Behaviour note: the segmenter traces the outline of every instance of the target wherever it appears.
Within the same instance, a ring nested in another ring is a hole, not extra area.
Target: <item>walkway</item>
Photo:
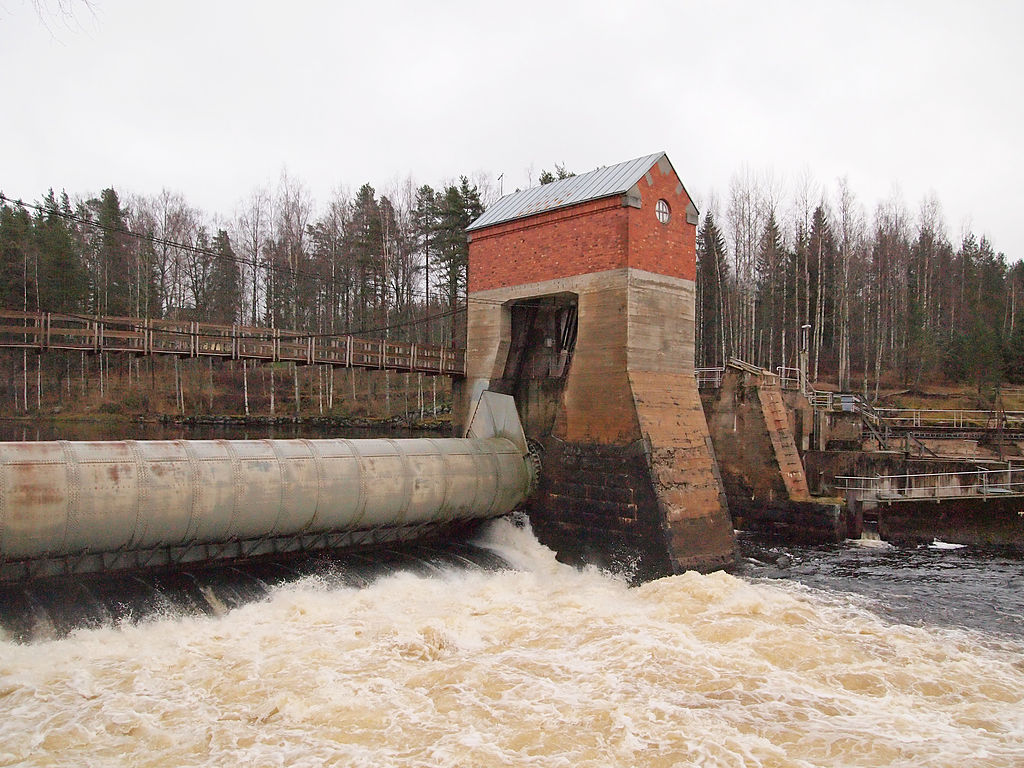
[[[888,447],[891,440],[907,435],[917,439],[940,438],[978,439],[996,434],[1008,439],[1024,439],[1024,411],[947,409],[881,408],[871,406],[856,394],[815,390],[805,381],[799,369],[779,367],[776,374],[783,390],[802,391],[813,410],[835,412],[843,411],[856,413],[861,417],[864,428],[884,447]],[[726,367],[695,368],[699,389],[720,388]],[[729,365],[754,369],[750,365],[730,358]]]
[[[384,370],[455,376],[465,376],[465,353],[463,349],[378,339],[367,339],[345,334],[316,334],[269,328],[214,324],[186,321],[76,315],[39,312],[0,311],[0,348],[25,349],[39,353],[56,350],[95,353],[105,352],[144,355],[166,354],[181,357],[215,357],[223,359],[275,362],[283,361],[301,364]]]
[[[889,504],[907,501],[936,500],[963,498],[992,498],[1024,495],[1024,467],[1012,466],[1007,468],[999,469],[958,472],[912,474],[868,477],[835,477],[836,488],[844,493],[847,498],[857,502]]]

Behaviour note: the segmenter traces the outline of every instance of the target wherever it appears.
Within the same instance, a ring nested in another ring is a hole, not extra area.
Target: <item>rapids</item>
[[[609,574],[564,566],[522,526],[501,519],[489,525],[481,541],[514,567],[496,571],[450,567],[432,574],[392,573],[357,589],[321,573],[275,588],[262,600],[215,615],[156,615],[145,620],[76,630],[59,640],[0,641],[0,766],[685,766],[1024,766],[1024,640],[967,629],[905,625],[880,617],[855,596],[787,581],[747,580],[724,573],[679,575],[633,588]]]

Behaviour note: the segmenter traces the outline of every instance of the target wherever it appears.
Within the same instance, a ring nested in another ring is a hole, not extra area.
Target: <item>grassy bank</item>
[[[370,423],[443,417],[451,407],[451,383],[450,378],[354,369],[334,369],[327,366],[299,366],[289,363],[244,364],[240,362],[208,359],[138,358],[60,352],[43,356],[6,352],[0,362],[0,409],[7,416],[68,419],[174,419],[208,417],[263,419],[361,419]]]

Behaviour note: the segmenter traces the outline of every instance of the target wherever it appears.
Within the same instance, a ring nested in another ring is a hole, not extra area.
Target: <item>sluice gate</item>
[[[537,484],[537,464],[528,446],[511,397],[484,391],[464,438],[66,442],[0,443],[0,581],[166,565],[414,539],[437,529],[506,514],[523,503]]]

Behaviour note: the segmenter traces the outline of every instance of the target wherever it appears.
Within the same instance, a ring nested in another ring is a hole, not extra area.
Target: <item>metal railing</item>
[[[908,500],[961,498],[969,497],[982,498],[1024,495],[1024,467],[1010,467],[1003,469],[880,476],[869,477],[843,476],[835,477],[836,489],[844,492],[847,497],[862,502],[890,503]]]
[[[882,423],[895,427],[971,429],[991,429],[1001,427],[1024,429],[1024,411],[1000,411],[949,409],[874,408],[874,411]]]
[[[781,388],[785,390],[798,391],[803,390],[801,372],[799,368],[779,366],[776,370],[780,383]]]
[[[711,367],[707,368],[696,368],[694,371],[697,382],[698,388],[719,388],[722,384],[722,379],[725,371],[725,367]]]

